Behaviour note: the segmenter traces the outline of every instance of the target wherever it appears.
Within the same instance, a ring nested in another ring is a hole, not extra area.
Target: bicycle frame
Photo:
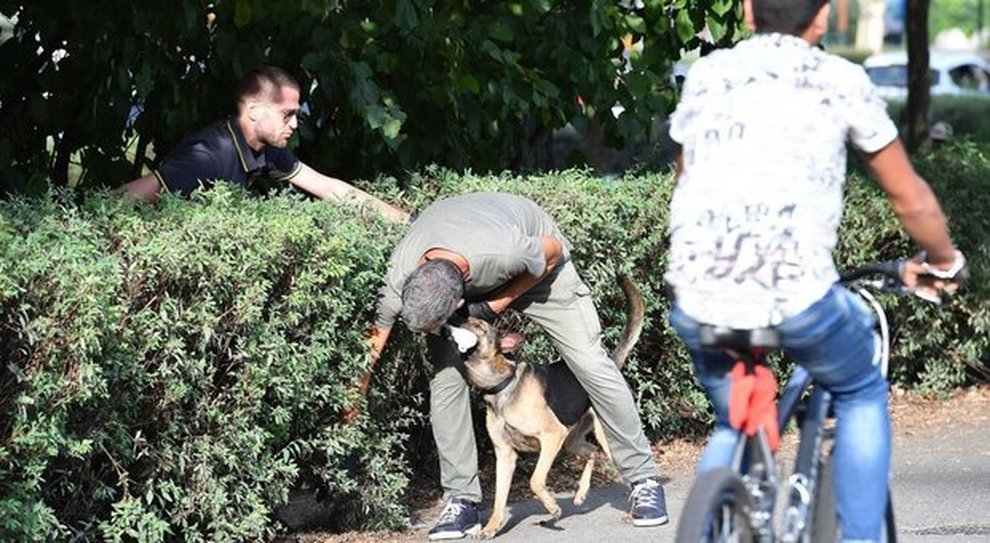
[[[778,540],[785,542],[797,542],[803,538],[811,520],[810,511],[819,478],[818,472],[824,445],[830,434],[824,424],[830,413],[831,395],[823,388],[814,386],[813,377],[802,367],[796,364],[778,398],[778,426],[783,431],[791,420],[796,420],[799,412],[803,415],[800,429],[798,449],[793,472],[787,482],[787,498]],[[743,476],[743,480],[754,500],[751,521],[752,526],[762,541],[774,541],[774,510],[779,483],[777,473],[776,457],[762,428],[754,437],[741,436],[733,456],[732,469]],[[876,314],[881,337],[879,359],[882,373],[886,376],[889,357],[889,331],[885,312],[874,296],[864,288],[855,286],[854,291],[868,303]],[[760,352],[746,354],[754,364],[767,364]]]
[[[825,422],[832,416],[832,397],[823,387],[817,386],[809,371],[796,364],[780,391],[776,402],[778,427],[783,433],[792,419],[799,424],[799,440],[793,473],[785,486],[778,482],[777,460],[765,427],[761,425],[750,435],[740,430],[730,467],[710,470],[702,475],[689,496],[678,532],[678,541],[707,540],[708,514],[720,510],[723,519],[738,519],[722,526],[728,526],[727,538],[737,534],[732,525],[745,527],[740,531],[746,540],[797,542],[816,537],[832,538],[836,533],[833,496],[816,486],[829,478],[824,457],[827,441],[833,437],[831,426]],[[903,261],[889,261],[870,264],[844,274],[840,281],[863,299],[876,315],[880,338],[875,363],[886,378],[890,349],[889,329],[885,312],[870,290],[890,292],[900,295],[908,293],[900,279]],[[704,334],[709,346],[721,346],[725,353],[749,365],[766,365],[765,350],[780,347],[772,329],[738,330],[710,327]],[[775,519],[777,494],[781,489],[786,492],[778,534]],[[889,536],[896,536],[889,502],[884,525]],[[740,426],[746,428],[751,418]]]
[[[827,435],[824,426],[830,407],[830,395],[824,389],[813,387],[809,398],[802,405],[801,400],[804,392],[813,385],[811,375],[803,368],[796,365],[778,400],[778,419],[780,428],[786,428],[787,423],[795,417],[799,408],[803,410],[804,414],[796,463],[793,474],[788,480],[787,504],[780,535],[780,541],[799,541],[808,525],[809,511],[818,478],[818,464]],[[752,526],[762,541],[772,541],[774,537],[773,514],[779,485],[776,458],[762,429],[753,437],[742,436],[738,441],[731,466],[734,471],[743,474],[743,480],[754,500],[751,521]],[[754,363],[764,363],[761,359]]]

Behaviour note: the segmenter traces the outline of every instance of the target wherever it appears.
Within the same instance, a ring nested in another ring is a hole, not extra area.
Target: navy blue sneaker
[[[659,526],[669,522],[669,517],[667,511],[664,490],[658,478],[650,477],[633,483],[630,497],[632,524],[639,527]]]
[[[451,498],[444,508],[434,526],[428,533],[429,541],[456,539],[477,535],[481,529],[477,504],[461,498]]]

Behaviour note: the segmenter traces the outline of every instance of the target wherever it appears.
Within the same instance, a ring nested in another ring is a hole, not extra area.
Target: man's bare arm
[[[949,268],[955,260],[955,248],[949,235],[944,215],[936,198],[927,182],[915,172],[899,139],[895,139],[892,143],[880,150],[865,157],[868,166],[880,185],[886,193],[899,220],[910,237],[928,253],[928,261],[935,266]]]
[[[563,256],[563,247],[560,241],[551,237],[541,237],[540,240],[546,261],[546,266],[542,275],[538,276],[526,272],[516,277],[496,293],[494,297],[486,301],[496,313],[502,313],[520,296],[538,283],[559,265]]]
[[[358,383],[358,397],[354,404],[345,411],[341,418],[342,422],[349,424],[353,422],[357,417],[360,411],[360,405],[366,396],[375,367],[387,342],[390,333],[390,329],[382,329],[376,326],[372,326],[369,337],[371,360],[368,369],[361,376]]]
[[[371,206],[381,212],[385,217],[398,222],[409,222],[410,214],[375,197],[341,180],[324,175],[300,162],[300,171],[288,181],[294,185],[322,199],[333,199],[347,203],[354,203]]]
[[[150,202],[152,203],[158,200],[161,188],[161,184],[154,172],[126,183],[119,189],[127,199]]]

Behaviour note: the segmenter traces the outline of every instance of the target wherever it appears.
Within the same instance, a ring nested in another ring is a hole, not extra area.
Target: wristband
[[[963,270],[966,264],[966,259],[960,250],[955,250],[954,259],[952,266],[946,270],[939,269],[927,262],[927,253],[923,251],[920,255],[922,260],[921,265],[927,274],[938,279],[949,280],[954,280],[959,273]]]

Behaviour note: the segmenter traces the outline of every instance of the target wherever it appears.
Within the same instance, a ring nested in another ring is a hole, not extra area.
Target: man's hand
[[[366,396],[369,386],[371,377],[373,372],[374,360],[367,371],[362,375],[358,385],[358,396],[352,405],[345,409],[341,416],[341,422],[346,425],[352,424],[358,417],[360,413],[360,407]]]
[[[346,425],[353,423],[360,414],[360,407],[364,400],[368,390],[375,365],[376,365],[384,348],[390,333],[390,329],[381,329],[373,325],[369,334],[369,342],[371,361],[367,370],[361,377],[357,389],[358,397],[351,406],[345,409],[341,416],[341,422]]]
[[[356,420],[360,413],[360,410],[357,403],[351,407],[344,411],[344,412],[341,416],[341,422],[345,425],[350,425]]]
[[[918,296],[926,300],[936,303],[941,303],[940,293],[954,293],[968,276],[968,270],[965,257],[960,251],[956,250],[952,261],[934,262],[929,261],[925,252],[920,253],[904,263],[903,279],[906,286]]]
[[[468,316],[477,318],[485,321],[489,323],[494,323],[500,315],[494,311],[490,304],[486,301],[479,301],[466,304],[466,312]]]
[[[159,194],[162,188],[157,176],[152,173],[129,182],[117,189],[126,199],[149,202],[155,202],[159,199]]]

